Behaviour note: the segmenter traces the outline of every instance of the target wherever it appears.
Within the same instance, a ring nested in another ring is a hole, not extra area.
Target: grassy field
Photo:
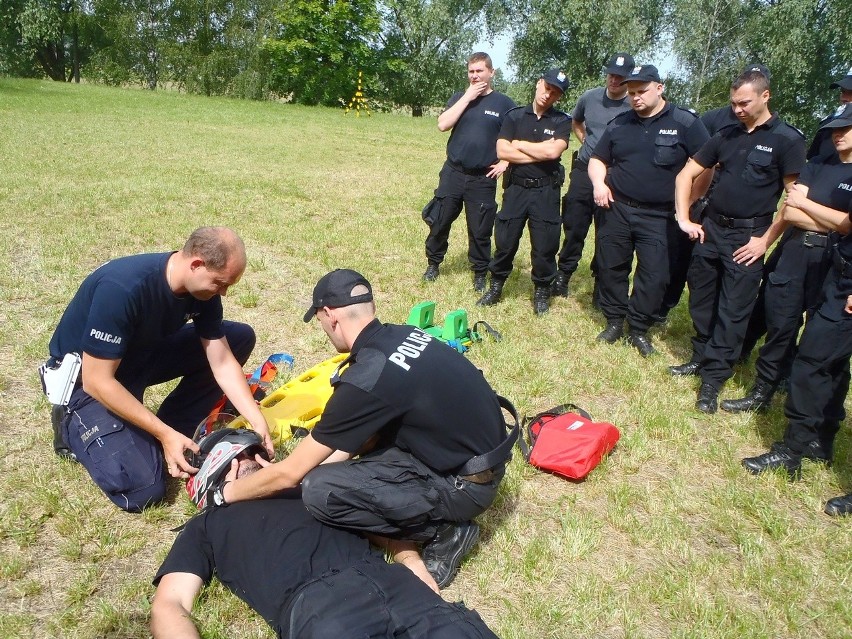
[[[374,284],[381,319],[402,323],[412,305],[427,298],[437,301],[439,314],[467,307],[473,320],[485,319],[503,333],[505,341],[477,344],[469,355],[496,388],[528,415],[569,400],[622,429],[618,450],[583,483],[571,483],[530,469],[515,455],[496,506],[482,516],[483,539],[445,596],[476,608],[501,638],[852,637],[852,520],[832,520],[821,513],[825,499],[852,490],[852,446],[848,427],[840,431],[834,468],[806,465],[801,482],[789,483],[780,476],[751,477],[740,468],[740,457],[762,451],[784,431],[781,399],[763,416],[704,415],[694,412],[695,381],[670,379],[665,368],[688,358],[690,326],[684,300],[667,327],[652,333],[659,354],[645,361],[630,347],[595,343],[604,319],[591,308],[587,261],[572,282],[574,297],[556,300],[550,313],[538,319],[531,314],[528,245],[524,243],[501,305],[477,309],[466,264],[463,223],[456,227],[439,282],[422,284],[424,226],[418,214],[435,187],[446,140],[433,121],[390,115],[356,118],[339,111],[43,82],[0,80],[0,460],[0,637],[146,637],[151,578],[175,535],[171,531],[194,511],[177,483],[167,504],[134,516],[118,510],[95,488],[82,468],[52,455],[48,408],[35,374],[61,312],[85,275],[108,257],[178,248],[190,231],[201,224],[226,224],[238,230],[248,244],[249,264],[243,279],[225,301],[227,317],[252,323],[260,338],[251,366],[277,350],[294,354],[298,373],[333,354],[319,327],[300,321],[316,279],[333,266],[363,271]],[[204,591],[197,618],[205,637],[272,637],[265,624],[218,584]],[[750,386],[753,372],[744,366],[722,394],[735,397]],[[146,399],[154,407],[169,389],[155,388]]]

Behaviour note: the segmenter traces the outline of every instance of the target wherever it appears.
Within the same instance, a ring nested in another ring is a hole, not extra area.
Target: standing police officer
[[[705,127],[694,113],[668,103],[663,96],[663,87],[656,66],[636,66],[624,81],[628,88],[632,109],[614,118],[608,125],[589,162],[589,173],[594,189],[594,203],[606,210],[601,213],[597,246],[599,259],[600,307],[607,319],[607,327],[598,335],[597,340],[614,343],[622,337],[625,317],[630,329],[628,340],[645,358],[655,352],[647,333],[655,313],[660,307],[669,277],[669,237],[673,236],[674,178],[686,162],[709,139]],[[634,252],[638,256],[632,294],[628,296],[629,278]]]
[[[721,409],[731,412],[761,410],[767,407],[781,379],[790,372],[786,361],[794,352],[803,312],[810,319],[821,301],[823,285],[830,263],[833,245],[836,240],[825,227],[817,223],[805,212],[798,208],[798,204],[808,207],[824,206],[843,214],[852,200],[852,135],[838,135],[839,129],[829,123],[826,129],[834,140],[832,148],[838,147],[838,152],[809,161],[787,198],[781,213],[785,221],[793,226],[784,236],[784,250],[766,284],[765,301],[767,328],[767,336],[756,363],[757,376],[750,392],[742,399],[721,401]],[[846,106],[839,122],[852,119],[852,104]]]
[[[560,230],[559,196],[565,173],[559,159],[568,146],[571,132],[571,117],[553,108],[568,86],[569,80],[562,71],[553,68],[538,79],[533,104],[509,112],[498,137],[497,152],[499,158],[510,162],[511,166],[505,175],[503,204],[495,223],[495,253],[489,265],[491,276],[490,288],[476,303],[482,306],[492,306],[500,300],[504,284],[513,269],[513,263],[527,219],[530,232],[532,275],[534,286],[533,307],[535,314],[544,314],[549,308],[550,288],[556,274],[556,254],[559,248]]]
[[[719,390],[732,374],[732,368],[739,354],[761,280],[764,254],[783,229],[783,220],[772,223],[778,200],[785,186],[792,185],[805,163],[805,147],[802,133],[785,123],[769,110],[769,81],[763,73],[752,71],[739,76],[731,86],[731,104],[742,125],[722,129],[690,161],[676,178],[677,219],[682,231],[701,242],[694,249],[688,275],[690,294],[690,312],[695,330],[692,360],[686,365],[699,369],[702,381],[695,408],[708,414],[716,411]],[[720,175],[709,201],[703,225],[689,221],[689,199],[694,180],[705,170],[718,164]]]
[[[582,255],[584,243],[596,212],[592,186],[588,173],[588,163],[595,147],[608,123],[617,115],[631,109],[627,94],[627,88],[622,82],[635,65],[633,57],[626,53],[616,53],[609,60],[604,69],[606,76],[606,86],[588,90],[580,96],[572,113],[572,130],[583,146],[573,156],[568,190],[562,201],[562,221],[564,237],[558,260],[558,271],[552,287],[552,294],[564,297],[569,296],[569,280],[577,268]],[[591,269],[593,276],[597,277],[596,257],[592,259]]]
[[[338,527],[363,531],[395,540],[398,546],[423,542],[423,560],[440,588],[451,582],[463,558],[478,540],[478,526],[471,521],[494,501],[515,437],[507,437],[499,399],[479,370],[455,350],[412,326],[381,324],[376,318],[370,282],[353,270],[337,269],[321,278],[314,289],[313,302],[303,318],[308,323],[315,316],[337,351],[350,353],[331,380],[334,390],[317,425],[286,459],[225,485],[221,495],[225,503],[268,496],[302,483],[303,502],[319,521]]]
[[[441,132],[452,130],[447,145],[447,159],[439,174],[439,184],[434,197],[424,211],[424,219],[431,227],[425,243],[428,266],[422,277],[426,281],[433,281],[439,276],[439,267],[446,253],[452,223],[457,219],[464,203],[466,214],[469,247],[468,258],[474,274],[474,288],[478,293],[485,290],[486,271],[491,255],[491,238],[497,206],[496,201],[496,179],[507,169],[508,161],[498,161],[496,153],[496,140],[507,111],[515,106],[514,102],[504,94],[494,91],[491,85],[494,74],[491,58],[486,53],[476,52],[468,58],[468,74],[469,86],[466,91],[454,94],[438,118],[438,128]]]
[[[852,352],[852,232],[852,201],[847,204],[848,213],[811,202],[809,195],[795,189],[788,194],[788,202],[809,216],[818,225],[844,234],[833,255],[833,267],[825,284],[823,304],[806,325],[793,366],[785,411],[788,423],[782,442],[776,442],[766,454],[743,459],[743,465],[750,473],[757,474],[774,469],[783,469],[792,478],[799,476],[803,459],[831,463],[834,439],[846,414],[844,404],[850,381],[849,363]],[[828,124],[840,153],[848,157],[852,150],[852,107],[847,106],[845,112]],[[824,512],[833,516],[852,514],[852,493],[828,500]],[[844,182],[837,196],[849,198],[852,193],[852,183]]]

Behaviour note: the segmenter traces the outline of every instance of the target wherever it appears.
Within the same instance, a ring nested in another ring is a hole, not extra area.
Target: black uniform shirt
[[[301,499],[281,497],[239,503],[206,511],[193,518],[180,533],[154,579],[155,586],[165,574],[181,572],[197,575],[207,584],[215,572],[220,582],[257,612],[275,629],[279,630],[279,617],[289,596],[301,585],[331,570],[341,570],[373,555],[368,542],[352,533],[322,525],[306,509]]]
[[[517,107],[509,111],[497,138],[511,141],[518,140],[532,142],[541,142],[554,139],[564,140],[567,145],[570,141],[571,130],[571,116],[551,107],[538,119],[531,104],[523,107]],[[554,174],[558,171],[561,165],[558,160],[512,165],[513,175],[520,178],[539,178]]]
[[[667,103],[659,113],[644,119],[632,110],[615,117],[609,124],[592,155],[609,166],[607,181],[616,200],[632,200],[665,208],[671,207],[674,200],[675,178],[690,157],[699,150],[709,137],[703,124],[695,113]]]
[[[452,162],[471,170],[483,169],[495,164],[498,160],[496,153],[496,141],[507,112],[516,106],[510,98],[493,90],[490,94],[478,97],[469,104],[452,129],[447,145],[447,158]],[[458,92],[451,97],[447,104],[447,109],[455,104],[464,93]]]
[[[749,133],[744,125],[727,127],[718,132],[695,156],[694,160],[704,168],[718,165],[719,178],[710,198],[709,206],[714,212],[733,218],[747,219],[774,212],[784,186],[784,177],[799,174],[805,164],[805,148],[803,134],[773,114],[770,119]]]
[[[730,106],[726,106],[708,111],[699,117],[705,126],[710,136],[714,135],[723,128],[741,123],[734,113]]]
[[[507,437],[505,425],[497,397],[479,370],[462,355],[446,344],[413,326],[382,324],[375,319],[360,334],[353,345],[347,369],[333,381],[334,391],[312,433],[315,440],[328,447],[354,453],[374,434],[380,434],[380,446],[395,446],[406,451],[439,473],[451,473],[476,456],[493,450]]]
[[[838,211],[847,211],[852,205],[852,163],[842,163],[837,154],[826,157],[820,157],[809,161],[796,182],[808,186],[808,199]]]

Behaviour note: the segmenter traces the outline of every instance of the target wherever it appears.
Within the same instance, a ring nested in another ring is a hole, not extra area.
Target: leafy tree
[[[379,30],[379,17],[374,0],[292,0],[281,4],[275,12],[276,22],[275,35],[264,40],[262,47],[271,68],[270,87],[280,94],[290,94],[293,100],[305,104],[337,105],[353,96],[357,85],[357,71],[363,71],[368,77],[374,74],[376,66],[376,54],[373,48]]]
[[[518,80],[531,85],[540,73],[551,67],[561,68],[571,80],[571,86],[563,100],[567,102],[574,100],[586,89],[601,84],[603,63],[616,51],[629,51],[639,61],[650,63],[657,61],[643,56],[645,52],[656,48],[665,25],[666,0],[603,0],[593,3],[582,0],[515,0],[509,15],[515,16],[513,46],[510,58],[517,70]]]
[[[382,22],[382,45],[383,67],[380,75],[385,94],[395,103],[410,107],[414,117],[423,115],[423,106],[442,104],[459,84],[460,67],[482,32],[486,13],[493,10],[490,0],[381,0],[380,7]]]

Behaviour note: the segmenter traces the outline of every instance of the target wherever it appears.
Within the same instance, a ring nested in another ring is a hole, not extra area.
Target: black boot
[[[473,280],[473,285],[474,291],[481,294],[485,292],[487,283],[486,280],[486,272],[478,272],[474,273]]]
[[[699,362],[691,361],[680,365],[670,366],[668,370],[671,375],[676,377],[693,376],[699,375],[701,366]]]
[[[711,414],[716,413],[717,407],[718,391],[711,385],[706,383],[702,383],[699,389],[695,409],[704,413]]]
[[[769,406],[775,390],[773,385],[759,378],[757,378],[750,392],[744,397],[739,399],[722,401],[720,405],[723,410],[733,413],[739,413],[749,411],[761,412],[766,410]]]
[[[628,335],[627,342],[632,346],[638,350],[643,357],[648,357],[652,355],[656,352],[650,340],[645,332],[631,329]]]
[[[606,329],[605,329],[596,337],[597,341],[602,341],[611,344],[613,344],[623,336],[623,320],[608,320]]]
[[[436,280],[439,276],[439,266],[436,264],[429,263],[422,277],[423,281],[428,282],[432,282]]]
[[[492,277],[489,289],[481,297],[475,304],[479,306],[492,306],[496,304],[500,301],[505,280],[501,280],[497,279],[492,276]]]
[[[558,270],[556,277],[553,281],[551,287],[551,296],[567,297],[570,295],[569,286],[570,275]]]
[[[536,315],[541,315],[545,313],[549,310],[549,304],[551,292],[550,287],[536,286],[534,292],[532,303],[535,316]]]

